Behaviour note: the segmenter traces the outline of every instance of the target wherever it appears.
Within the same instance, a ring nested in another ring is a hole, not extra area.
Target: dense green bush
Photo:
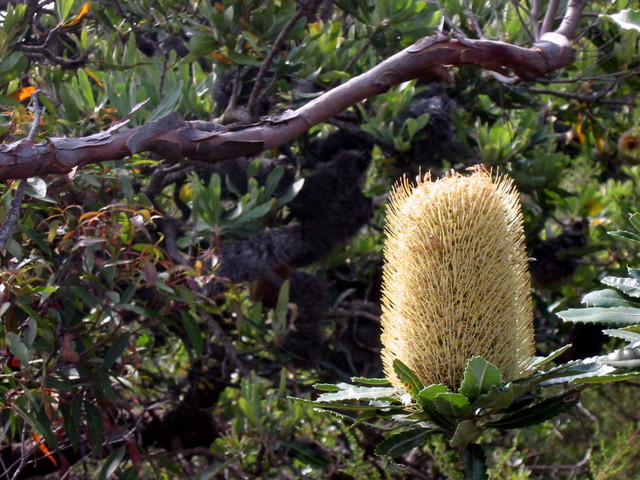
[[[67,174],[29,178],[18,226],[0,252],[1,434],[0,479],[28,478],[55,471],[62,478],[256,478],[459,478],[458,458],[442,438],[435,438],[392,462],[373,453],[383,434],[364,422],[357,428],[290,397],[314,398],[313,384],[381,376],[379,314],[382,231],[387,192],[401,175],[458,170],[480,163],[512,175],[522,195],[535,291],[537,349],[544,356],[573,339],[565,359],[596,355],[614,344],[593,327],[572,328],[560,322],[555,312],[579,305],[582,295],[597,288],[604,273],[625,276],[627,265],[637,267],[637,245],[607,234],[614,230],[630,230],[629,217],[640,205],[637,157],[639,39],[637,12],[629,11],[626,25],[616,14],[631,5],[621,2],[590,2],[573,40],[577,55],[574,64],[532,81],[467,65],[404,82],[345,111],[283,145],[254,156],[216,162],[168,159],[145,151],[75,168]],[[81,137],[103,132],[130,114],[128,127],[142,126],[176,111],[185,120],[213,121],[230,129],[304,104],[425,37],[445,29],[453,37],[483,38],[531,47],[548,2],[341,0],[306,1],[204,0],[185,2],[166,0],[58,1],[0,2],[0,137],[6,146],[25,139],[34,122],[33,91],[44,108],[34,140]],[[637,382],[585,393],[583,403],[555,420],[513,433],[489,436],[491,478],[633,478],[640,474],[630,452],[638,443]],[[6,181],[1,191],[0,220],[6,224],[19,181]]]

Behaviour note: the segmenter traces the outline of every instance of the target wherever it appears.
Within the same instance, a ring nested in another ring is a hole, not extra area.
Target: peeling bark
[[[565,35],[552,32],[546,34],[529,49],[498,41],[453,38],[441,33],[424,38],[364,73],[327,92],[296,110],[265,118],[255,123],[224,128],[208,122],[186,122],[174,113],[143,126],[121,131],[128,119],[119,122],[106,131],[80,138],[50,138],[40,143],[22,141],[0,146],[0,180],[19,179],[50,174],[65,174],[92,163],[121,159],[138,152],[152,152],[172,161],[189,159],[212,162],[258,153],[282,145],[311,128],[361,101],[386,91],[394,85],[441,71],[445,67],[471,65],[505,74],[510,70],[522,80],[530,81],[572,64],[576,55]]]

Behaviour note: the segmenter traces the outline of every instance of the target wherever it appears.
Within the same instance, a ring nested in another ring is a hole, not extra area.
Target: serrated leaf
[[[481,430],[477,427],[473,421],[469,420],[464,420],[458,424],[454,433],[450,441],[450,445],[455,448],[456,447],[467,445],[474,442],[479,438],[481,434]]]
[[[555,350],[545,357],[535,356],[537,357],[530,357],[527,361],[523,366],[523,370],[527,371],[530,370],[535,370],[541,367],[541,366],[550,362],[559,356],[567,350],[571,348],[572,344],[568,344]]]
[[[607,276],[600,281],[604,284],[611,286],[623,292],[623,293],[632,297],[640,297],[640,281],[636,280],[632,278],[620,277]]]
[[[637,235],[631,232],[625,231],[612,231],[607,233],[612,236],[617,237],[629,241],[636,243],[640,243],[640,236]]]
[[[481,394],[488,392],[491,387],[503,383],[502,375],[497,367],[479,356],[473,356],[468,361],[464,372],[463,379],[460,386],[459,393],[466,396],[471,402]]]
[[[376,454],[382,456],[396,457],[405,453],[422,444],[425,436],[432,432],[430,429],[420,428],[403,432],[386,437],[375,449]]]
[[[340,389],[337,385],[333,384],[319,383],[317,383],[312,386],[317,390],[328,392],[336,392],[340,391]]]
[[[601,363],[618,368],[631,369],[636,369],[640,367],[640,348],[636,347],[632,348],[625,348],[619,349],[605,356],[599,357],[598,360]]]
[[[351,380],[352,382],[367,385],[377,385],[375,386],[384,385],[390,385],[390,381],[385,378],[378,378],[356,377],[352,377]]]
[[[427,402],[432,404],[435,400],[436,396],[442,393],[452,393],[450,389],[446,385],[442,384],[434,384],[424,388],[419,392],[417,400],[421,403]]]
[[[495,385],[491,387],[487,393],[479,395],[472,405],[474,409],[478,409],[478,408],[495,411],[502,410],[509,407],[513,403],[514,397],[514,393],[513,384],[508,384],[505,386],[501,386]]]
[[[614,373],[603,375],[596,375],[584,377],[580,377],[573,380],[569,383],[578,384],[598,384],[611,383],[621,381],[623,381],[640,378],[640,372],[631,372],[629,373]]]
[[[629,298],[619,291],[614,289],[603,289],[586,294],[582,299],[582,302],[588,307],[603,307],[607,308],[616,307],[625,307],[640,308],[640,303],[632,301]]]
[[[625,329],[605,329],[603,333],[611,337],[618,338],[629,341],[636,341],[640,340],[640,333],[632,331]]]
[[[572,408],[578,401],[576,395],[567,393],[556,397],[552,397],[530,407],[518,411],[499,420],[487,424],[488,427],[492,427],[500,429],[508,429],[521,428],[534,425],[553,418],[558,415]]]
[[[458,393],[442,393],[437,395],[434,401],[434,404],[438,412],[444,415],[453,416],[465,416],[472,413],[472,408],[470,403],[466,396]]]
[[[634,325],[640,323],[640,309],[629,307],[614,307],[610,308],[596,307],[591,308],[577,309],[569,309],[556,314],[565,321],[589,323],[599,323],[617,326],[628,325]]]
[[[323,394],[318,397],[317,402],[336,402],[354,400],[376,400],[382,398],[386,398],[393,397],[397,392],[395,388],[391,387],[379,387],[357,386],[345,383],[340,383],[336,385],[339,389],[339,391]]]
[[[623,29],[628,30],[633,30],[640,31],[640,11],[636,10],[628,9],[623,9],[619,13],[608,15],[611,19]]]
[[[395,372],[398,376],[411,396],[415,399],[417,398],[418,394],[424,387],[424,386],[420,380],[411,370],[411,369],[399,360],[395,359],[393,362],[393,367]]]

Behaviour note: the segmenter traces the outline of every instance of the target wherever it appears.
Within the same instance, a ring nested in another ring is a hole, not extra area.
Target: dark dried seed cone
[[[414,187],[405,179],[398,184],[392,193],[387,215],[384,273],[383,277],[382,354],[385,375],[398,388],[404,387],[393,370],[393,361],[397,358],[411,368],[425,385],[443,383],[456,391],[459,386],[467,360],[475,354],[498,366],[507,381],[521,375],[523,362],[534,353],[533,321],[530,284],[524,240],[522,216],[517,193],[510,179],[504,176],[491,177],[489,173],[477,167],[469,177],[454,173],[432,182],[429,174]]]

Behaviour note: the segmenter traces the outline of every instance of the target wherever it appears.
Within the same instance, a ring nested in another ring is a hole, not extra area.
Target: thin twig
[[[257,113],[257,109],[258,99],[261,94],[265,76],[275,57],[279,50],[281,45],[285,40],[300,18],[304,17],[306,10],[305,5],[300,5],[294,14],[279,33],[265,59],[262,63],[258,72],[252,91],[251,91],[247,106],[249,113],[252,118],[256,117]]]
[[[532,93],[553,95],[561,98],[575,100],[586,103],[595,103],[615,105],[633,105],[632,101],[608,99],[603,98],[612,90],[612,88],[608,88],[603,91],[589,95],[557,91],[546,89],[530,88],[527,90]]]
[[[0,249],[4,248],[16,225],[20,215],[22,202],[27,183],[27,179],[22,179],[16,189],[15,196],[11,204],[10,209],[4,224],[0,229]],[[38,129],[39,123],[45,108],[40,108],[38,97],[40,90],[36,90],[32,95],[32,101],[34,112],[34,118],[28,134],[23,141],[33,141]]]

